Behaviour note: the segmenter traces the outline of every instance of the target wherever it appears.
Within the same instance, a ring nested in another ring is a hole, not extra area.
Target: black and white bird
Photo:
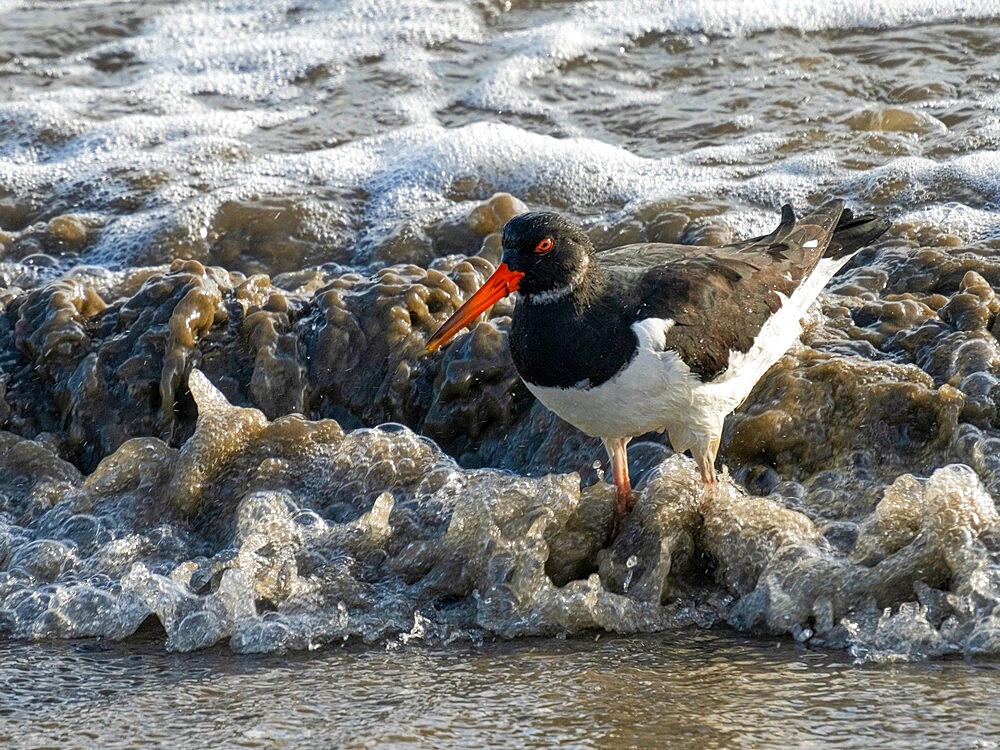
[[[426,345],[432,351],[442,346],[499,299],[517,290],[518,295],[508,339],[515,367],[529,390],[550,410],[585,433],[604,440],[617,490],[616,519],[629,512],[633,503],[627,464],[627,443],[638,434],[666,431],[675,451],[690,451],[706,483],[716,482],[715,461],[726,416],[743,402],[759,379],[789,349],[801,333],[801,318],[833,275],[861,249],[886,231],[890,223],[874,216],[855,217],[841,200],[832,200],[797,221],[791,206],[783,206],[780,225],[769,235],[719,247],[697,247],[654,243],[629,245],[597,252],[582,229],[555,213],[538,212],[519,215],[507,222],[502,234],[503,261],[484,285],[443,324]]]

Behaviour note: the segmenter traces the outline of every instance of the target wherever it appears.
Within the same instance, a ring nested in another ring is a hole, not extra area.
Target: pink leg
[[[692,450],[692,454],[700,470],[703,481],[708,485],[716,483],[717,478],[714,464],[719,447],[720,438],[714,438],[709,441],[707,445],[700,449],[696,448]]]
[[[709,511],[712,507],[718,491],[717,475],[714,465],[720,442],[719,438],[710,439],[707,445],[700,450],[696,449],[692,451],[693,456],[700,469],[704,485],[702,493],[701,510],[703,514]]]
[[[627,445],[630,438],[614,438],[603,440],[612,464],[613,479],[617,493],[615,509],[615,520],[616,528],[622,517],[630,513],[634,504],[627,464]]]

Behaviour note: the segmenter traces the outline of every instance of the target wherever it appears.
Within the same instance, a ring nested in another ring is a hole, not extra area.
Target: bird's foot
[[[715,502],[719,495],[721,488],[721,484],[716,481],[707,482],[703,485],[700,505],[699,510],[703,516],[707,513],[713,510]]]
[[[618,515],[616,512],[613,518],[610,532],[605,542],[605,546],[610,546],[612,542],[616,539],[621,529],[623,522],[623,517]]]
[[[616,517],[623,517],[632,512],[635,502],[631,488],[624,491],[617,491],[616,496],[615,513]]]
[[[627,516],[632,512],[634,505],[634,498],[631,490],[623,492],[619,490],[616,494],[616,499],[613,511],[613,519],[611,535],[609,541],[616,538],[622,527]]]
[[[631,512],[634,505],[634,500],[628,472],[627,457],[627,448],[628,438],[616,438],[612,439],[605,439],[604,443],[612,464],[612,471],[616,492],[616,500],[613,511],[612,533],[609,541],[616,537],[623,523],[625,517]]]

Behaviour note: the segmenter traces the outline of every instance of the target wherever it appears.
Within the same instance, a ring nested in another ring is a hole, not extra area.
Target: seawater
[[[1000,4],[985,3],[470,2],[50,3],[0,0],[0,633],[8,685],[35,659],[59,671],[79,657],[122,676],[131,648],[139,675],[156,672],[174,652],[205,651],[188,664],[226,685],[228,652],[269,691],[290,671],[339,669],[362,690],[400,680],[419,662],[440,671],[486,668],[516,691],[525,685],[499,663],[534,661],[566,671],[568,685],[600,680],[588,660],[660,655],[646,678],[625,670],[621,685],[676,680],[675,667],[711,646],[742,666],[725,678],[759,683],[773,667],[762,645],[782,637],[780,673],[799,670],[803,693],[833,670],[850,676],[836,686],[892,703],[901,688],[941,674],[978,696],[1000,645],[1000,524],[1000,359],[997,346],[1000,272]],[[711,245],[771,230],[786,200],[801,208],[835,196],[893,220],[893,228],[833,281],[810,314],[803,338],[727,422],[721,453],[727,476],[707,505],[692,463],[654,434],[631,445],[638,508],[617,539],[609,540],[612,490],[602,481],[602,448],[537,405],[514,374],[506,348],[510,300],[440,354],[426,354],[425,339],[495,267],[503,222],[525,208],[554,208],[579,221],[599,248],[640,241]],[[655,731],[729,747],[738,742],[691,723],[644,718],[639,729],[601,736],[640,745]],[[39,712],[37,696],[20,687],[13,716]],[[761,742],[814,742],[801,725]],[[382,677],[364,677],[375,660],[394,666]],[[435,725],[461,731],[457,712]],[[592,742],[568,725],[567,743]],[[739,721],[747,745],[755,721]]]
[[[0,740],[9,748],[56,746],[124,748],[166,744],[183,748],[218,746],[250,748],[291,747],[553,747],[583,748],[680,746],[718,749],[768,747],[922,747],[945,750],[956,747],[994,747],[996,665],[947,661],[858,667],[842,655],[798,649],[786,642],[696,631],[665,638],[654,636],[501,642],[478,648],[417,647],[391,651],[347,648],[313,653],[240,657],[218,648],[187,655],[164,652],[158,638],[142,632],[125,643],[56,643],[45,648],[17,643],[0,645],[5,671],[5,700],[0,712]]]

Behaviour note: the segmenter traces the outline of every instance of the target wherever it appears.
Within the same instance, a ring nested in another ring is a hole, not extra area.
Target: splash
[[[852,550],[838,550],[814,521],[770,498],[751,497],[727,480],[708,497],[690,460],[676,456],[661,464],[642,486],[635,512],[608,549],[613,490],[601,483],[582,489],[577,474],[528,478],[494,470],[463,470],[431,442],[398,425],[344,432],[333,420],[311,421],[292,415],[270,421],[257,409],[232,406],[200,371],[192,370],[188,385],[199,410],[195,431],[178,451],[155,439],[130,439],[85,478],[40,443],[4,434],[1,455],[5,477],[0,532],[0,627],[9,637],[38,639],[95,636],[122,639],[152,616],[162,624],[167,649],[193,650],[224,641],[239,653],[311,648],[352,638],[386,645],[573,633],[596,629],[628,634],[727,621],[737,627],[789,634],[817,644],[846,646],[875,657],[997,652],[998,517],[992,501],[968,467],[944,467],[923,482],[907,475],[896,481],[860,529]]]
[[[724,622],[743,631],[778,633],[873,660],[995,653],[995,498],[1000,491],[997,160],[996,3],[648,3],[286,3],[52,5],[0,0],[19,25],[0,27],[0,71],[10,91],[0,106],[0,427],[0,634],[15,638],[126,637],[145,621],[160,623],[168,649],[189,650],[221,642],[240,652],[303,649],[352,639],[382,646],[599,631],[642,632]],[[839,276],[811,315],[803,342],[778,363],[728,423],[721,453],[734,477],[707,499],[689,466],[654,435],[634,444],[630,459],[641,497],[632,522],[609,543],[609,490],[600,480],[600,447],[534,404],[513,371],[507,351],[509,301],[435,357],[424,353],[425,339],[495,267],[503,222],[528,207],[558,209],[579,219],[598,248],[643,241],[717,245],[770,230],[780,202],[816,203],[831,193],[898,220],[891,234]],[[65,34],[19,33],[43,27],[56,11]]]

